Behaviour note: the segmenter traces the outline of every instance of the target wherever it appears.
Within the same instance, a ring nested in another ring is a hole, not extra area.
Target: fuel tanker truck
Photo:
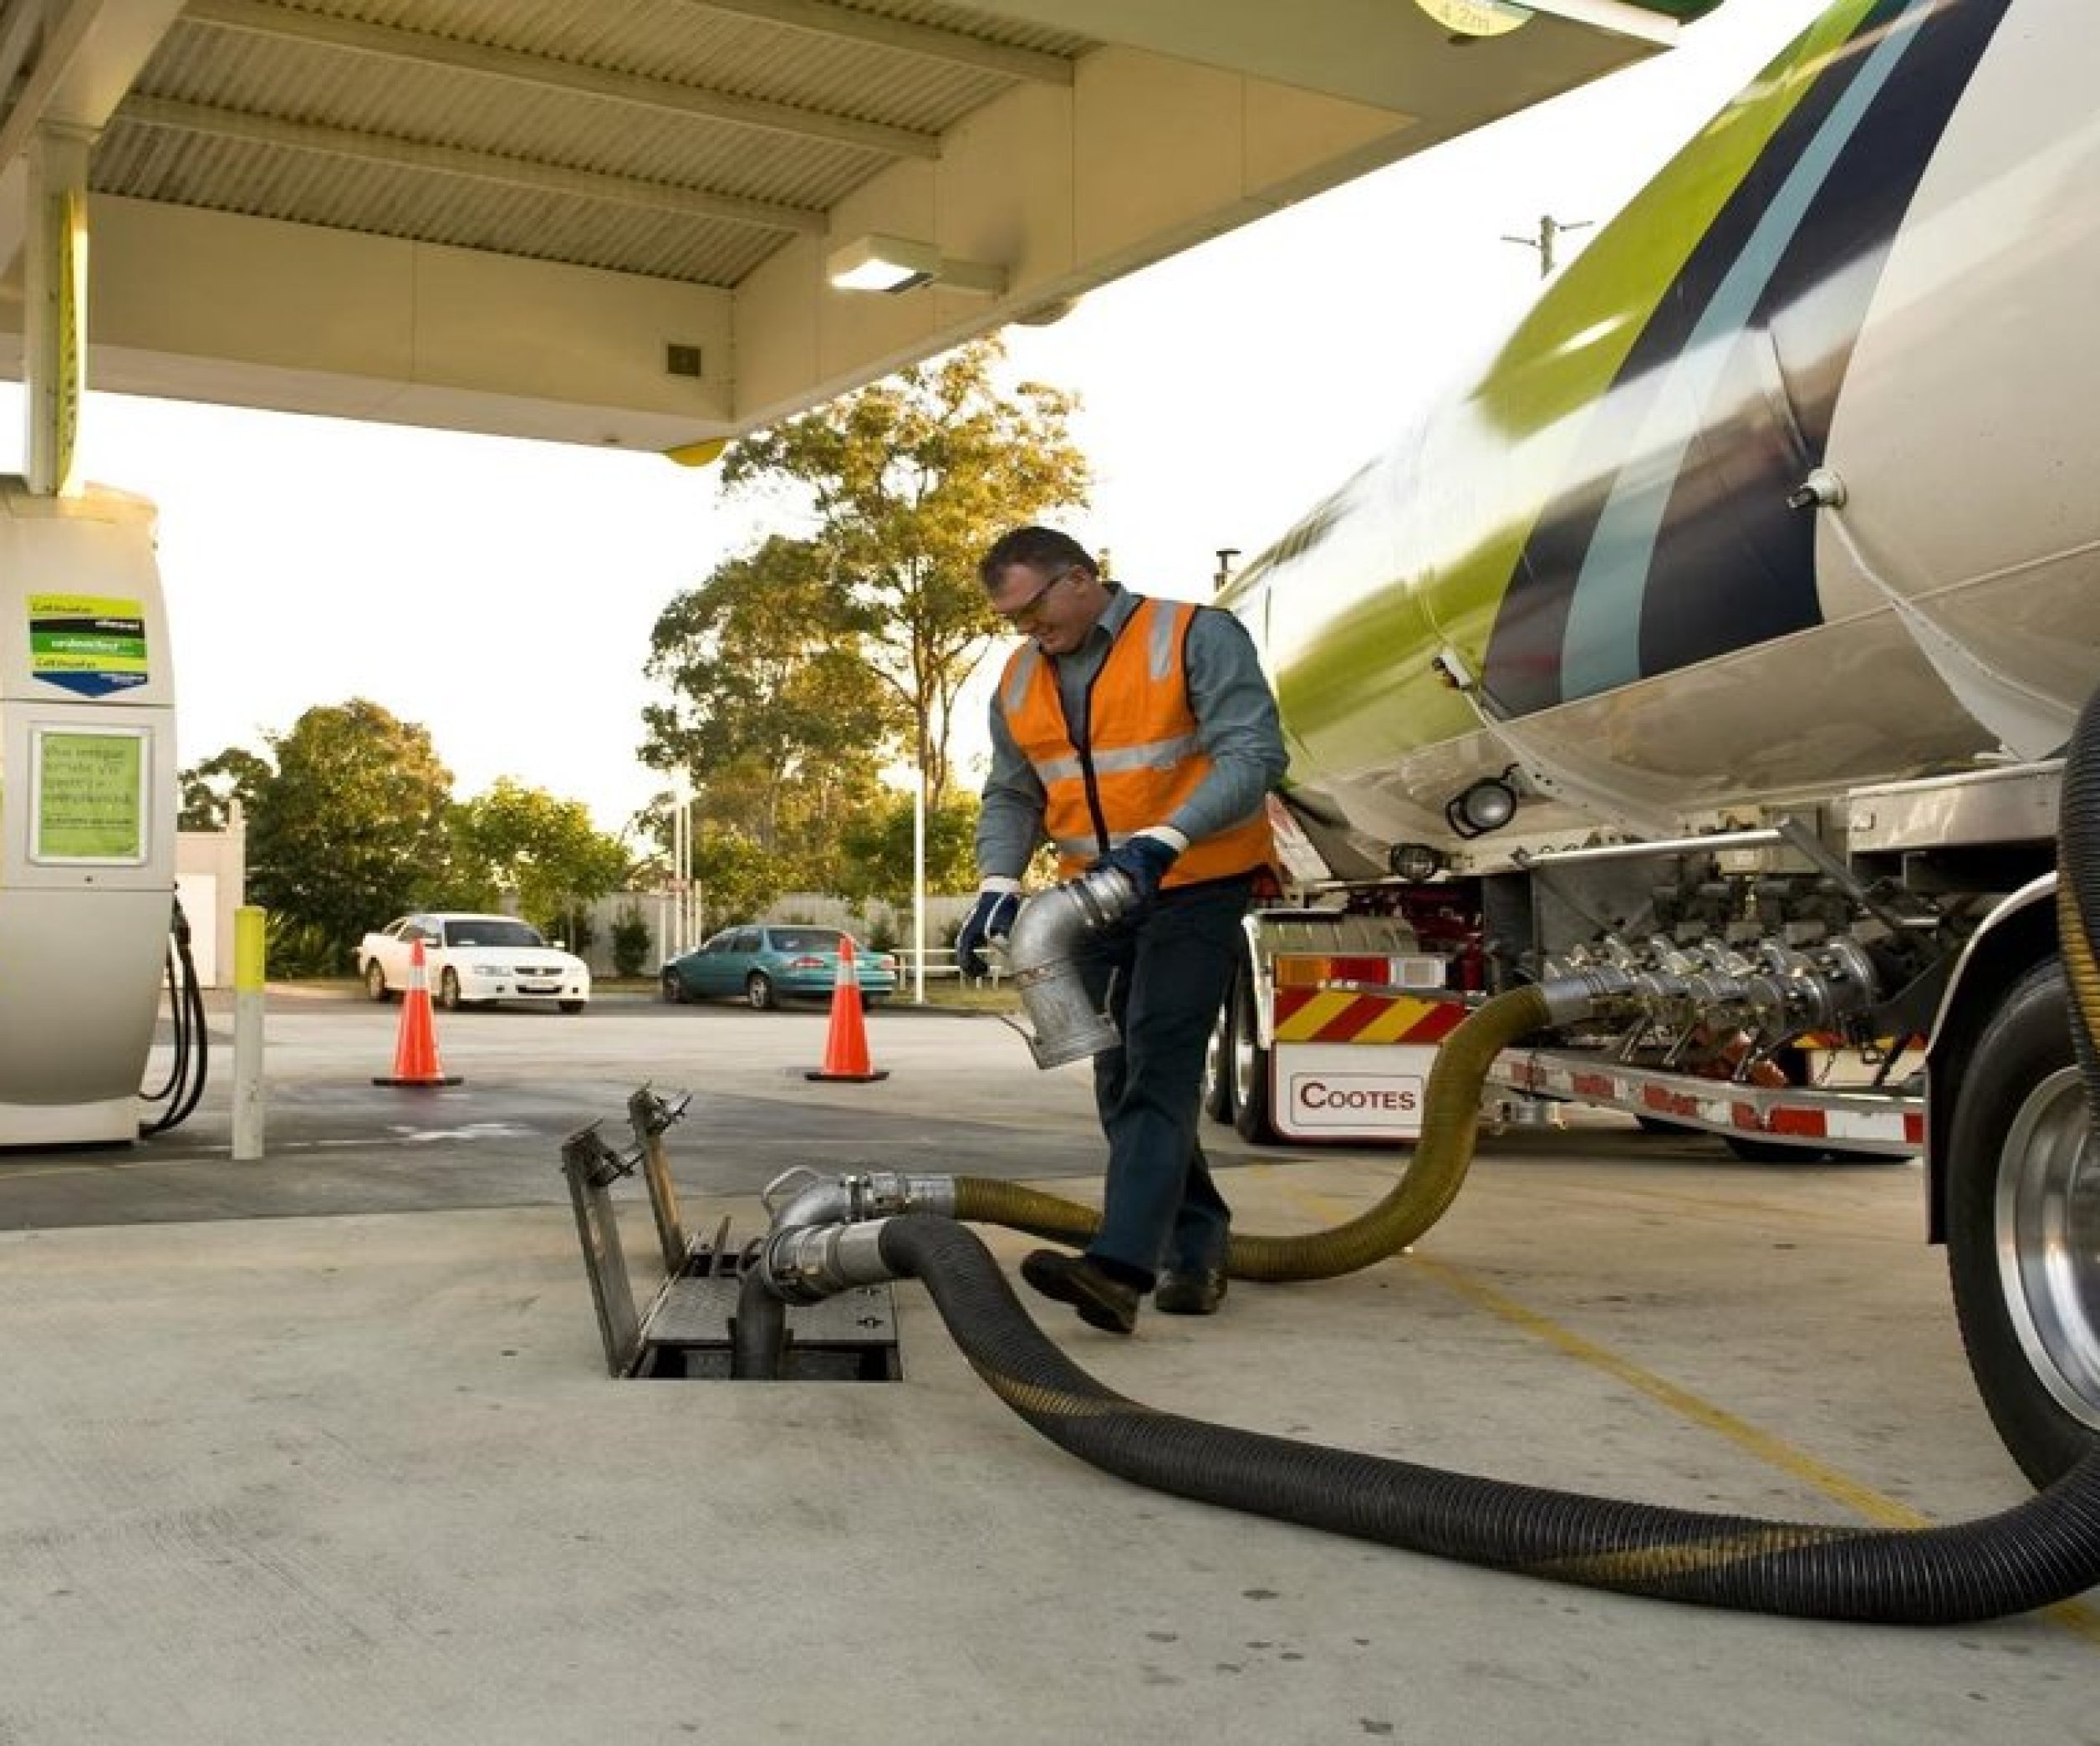
[[[1214,1048],[1208,1110],[1256,1139],[1411,1139],[1427,1064],[1473,996],[1598,972],[1639,992],[1637,1014],[1535,1035],[1495,1058],[1491,1107],[1516,1122],[1588,1104],[1671,1130],[1714,1132],[1748,1158],[1925,1157],[1930,1238],[1945,1243],[1970,1364],[2001,1435],[2037,1482],[2057,1477],[2100,1437],[2100,1151],[2090,1142],[2054,904],[2063,751],[2100,673],[2100,10],[2086,0],[1839,0],[1548,285],[1512,335],[1220,593],[1256,636],[1279,697],[1292,762],[1280,817],[1292,903],[1257,911]]]

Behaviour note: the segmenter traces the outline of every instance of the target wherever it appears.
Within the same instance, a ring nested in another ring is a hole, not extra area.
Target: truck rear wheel
[[[1234,1127],[1241,1138],[1253,1144],[1272,1143],[1278,1137],[1271,1119],[1271,1052],[1260,1044],[1252,978],[1244,973],[1235,980],[1229,1040]]]
[[[1229,1126],[1234,1119],[1232,1043],[1238,985],[1246,973],[1238,970],[1215,1021],[1205,1054],[1202,1105],[1205,1115]]]
[[[1949,1265],[1958,1319],[1972,1372],[1996,1427],[2020,1467],[2039,1488],[2056,1480],[2100,1439],[2100,1148],[2094,1146],[2072,1044],[2068,993],[2061,966],[2052,961],[2017,982],[1985,1030],[1959,1090],[1950,1130],[1947,1219]]]

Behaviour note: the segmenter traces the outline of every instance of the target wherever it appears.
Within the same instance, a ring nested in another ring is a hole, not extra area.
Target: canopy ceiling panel
[[[1656,52],[1705,1],[1542,0],[1520,28],[1475,38],[1404,0],[5,0],[0,27],[0,250],[19,266],[30,149],[46,130],[84,131],[90,148],[89,382],[107,388],[581,442],[673,449],[748,431],[1008,320],[1048,318],[1091,288],[1200,240]],[[869,237],[912,243],[933,266],[914,288],[889,297],[835,288],[826,264],[841,248]]]

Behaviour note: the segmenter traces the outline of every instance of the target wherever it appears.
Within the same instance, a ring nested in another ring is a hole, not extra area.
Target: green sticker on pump
[[[93,732],[43,730],[36,733],[35,804],[33,858],[41,861],[94,861],[137,865],[145,860],[145,736],[135,731]]]
[[[98,699],[145,685],[150,676],[143,605],[135,598],[33,592],[28,596],[30,668],[33,677],[87,698]]]

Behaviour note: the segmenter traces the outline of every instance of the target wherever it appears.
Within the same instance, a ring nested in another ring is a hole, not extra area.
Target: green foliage
[[[874,905],[868,909],[859,928],[854,932],[858,944],[876,952],[897,952],[905,945],[903,920],[894,909]]]
[[[977,341],[730,447],[722,465],[724,484],[731,490],[767,489],[792,502],[812,527],[799,563],[823,583],[818,622],[887,687],[910,722],[905,749],[925,769],[931,805],[944,804],[951,782],[950,743],[956,697],[998,631],[976,575],[981,555],[1008,528],[1086,501],[1089,469],[1067,431],[1075,399],[1060,390],[1028,382],[1004,395],[992,379],[1003,349],[989,339]]]
[[[256,901],[283,916],[286,925],[314,929],[326,942],[337,972],[357,938],[416,902],[446,864],[446,816],[451,774],[437,758],[426,728],[401,722],[376,703],[354,698],[344,705],[311,707],[286,734],[269,736],[277,773],[256,789],[248,835],[249,887]]]
[[[875,900],[897,908],[910,908],[914,896],[914,808],[910,796],[895,797],[884,810],[869,815],[847,831],[844,844],[844,874],[836,888],[856,905]],[[973,890],[976,881],[973,848],[979,805],[976,797],[965,795],[927,813],[925,836],[926,887],[930,893]]]
[[[596,830],[583,802],[558,799],[543,789],[528,789],[505,776],[486,793],[451,809],[447,818],[451,848],[446,901],[463,907],[492,908],[502,892],[516,892],[522,915],[548,932],[563,934],[579,952],[589,943],[581,912],[589,903],[622,884],[629,870],[629,855],[623,843]]]
[[[252,814],[259,792],[276,774],[268,760],[245,748],[232,746],[178,773],[181,804],[177,828],[183,830],[212,831],[226,830],[230,821],[231,802],[238,800],[245,813]]]
[[[694,876],[700,888],[706,929],[710,932],[732,923],[754,921],[788,886],[786,864],[736,831],[705,826],[695,834]]]
[[[348,952],[315,924],[300,922],[272,910],[265,916],[265,973],[270,979],[288,980],[335,978],[349,975],[353,967]]]
[[[724,563],[701,586],[675,597],[654,626],[646,674],[668,688],[669,702],[645,707],[644,760],[656,768],[686,771],[698,789],[697,814],[712,827],[737,831],[767,855],[783,860],[788,880],[820,888],[833,882],[839,834],[879,790],[878,769],[894,754],[906,721],[900,707],[854,654],[837,592],[806,544],[774,537],[751,554]]]
[[[622,978],[640,976],[649,966],[654,936],[638,908],[629,905],[619,911],[612,929],[612,952],[614,973]]]

